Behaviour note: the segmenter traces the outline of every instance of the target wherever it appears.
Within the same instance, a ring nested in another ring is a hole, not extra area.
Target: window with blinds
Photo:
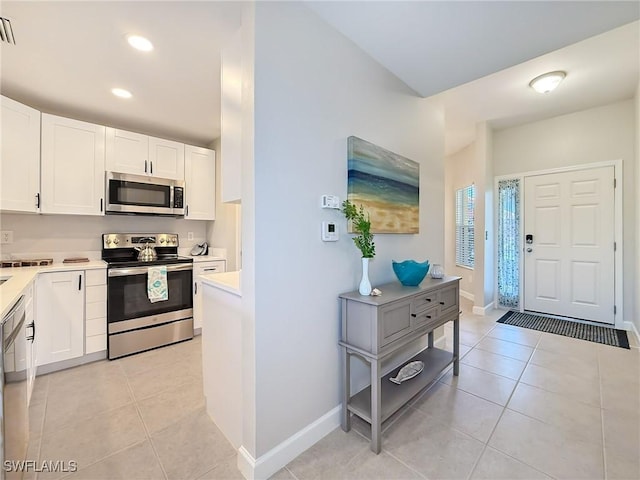
[[[474,268],[474,223],[475,201],[475,185],[470,185],[456,191],[456,265],[470,268]]]

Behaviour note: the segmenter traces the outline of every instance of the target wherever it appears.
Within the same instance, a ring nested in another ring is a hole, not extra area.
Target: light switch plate
[[[331,222],[323,221],[322,224],[322,240],[326,242],[331,242],[338,241],[339,237],[338,227],[335,222]]]

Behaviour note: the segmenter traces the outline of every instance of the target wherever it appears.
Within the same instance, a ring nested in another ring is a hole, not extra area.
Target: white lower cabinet
[[[193,268],[194,287],[193,290],[193,311],[194,329],[202,329],[203,305],[202,283],[199,279],[200,275],[225,272],[226,270],[226,260],[215,260],[217,261],[195,262]]]
[[[106,319],[107,303],[106,269],[98,270],[86,270],[86,294],[85,317],[85,354],[89,354],[106,350],[107,346],[107,323]]]
[[[36,333],[37,365],[39,366],[83,356],[84,352],[84,319],[85,297],[85,272],[84,270],[47,273],[40,273],[37,278],[36,291],[36,316],[37,320]]]

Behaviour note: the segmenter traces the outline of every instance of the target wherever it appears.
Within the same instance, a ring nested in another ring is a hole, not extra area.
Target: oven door
[[[192,317],[193,311],[192,283],[193,277],[193,268],[192,263],[166,265],[167,271],[167,280],[168,300],[151,303],[148,297],[147,286],[147,277],[148,267],[135,267],[123,268],[113,267],[108,269],[107,294],[108,292],[107,311],[108,334],[118,333],[134,329],[157,325],[173,321]]]
[[[184,208],[182,208],[182,198],[174,198],[176,185],[182,188],[183,184],[174,180],[108,172],[106,178],[107,205],[106,213],[137,213],[175,216],[184,214]]]

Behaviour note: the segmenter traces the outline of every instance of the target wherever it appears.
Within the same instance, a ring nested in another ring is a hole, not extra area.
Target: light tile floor
[[[470,302],[462,299],[461,336],[461,365],[459,378],[448,371],[431,387],[383,425],[383,451],[377,456],[369,450],[369,425],[354,417],[352,431],[345,433],[338,428],[290,463],[272,478],[279,479],[492,479],[640,479],[640,351],[634,338],[630,338],[632,349],[627,350],[495,323],[504,312],[496,311],[485,317],[472,315]],[[445,331],[448,350],[452,344],[452,325],[446,325]]]
[[[74,473],[29,472],[27,479],[114,479],[138,480],[149,479],[243,479],[236,467],[236,452],[205,412],[202,382],[201,336],[190,341],[114,361],[101,361],[37,378],[30,410],[31,436],[28,458],[43,461],[76,461],[79,469]]]
[[[375,456],[368,448],[369,425],[354,417],[350,433],[337,429],[272,476],[275,480],[308,479],[640,479],[640,350],[633,338],[631,351],[494,323],[503,311],[484,317],[472,315],[470,302],[462,299],[461,336],[462,359],[459,378],[448,373],[383,425],[383,452]],[[31,412],[32,430],[29,459],[78,461],[80,469],[66,478],[113,479],[242,479],[237,469],[235,452],[205,413],[199,337],[192,341],[111,362],[104,361],[37,378]],[[446,348],[451,348],[452,325],[445,326]],[[64,475],[39,473],[37,479],[59,478]]]

